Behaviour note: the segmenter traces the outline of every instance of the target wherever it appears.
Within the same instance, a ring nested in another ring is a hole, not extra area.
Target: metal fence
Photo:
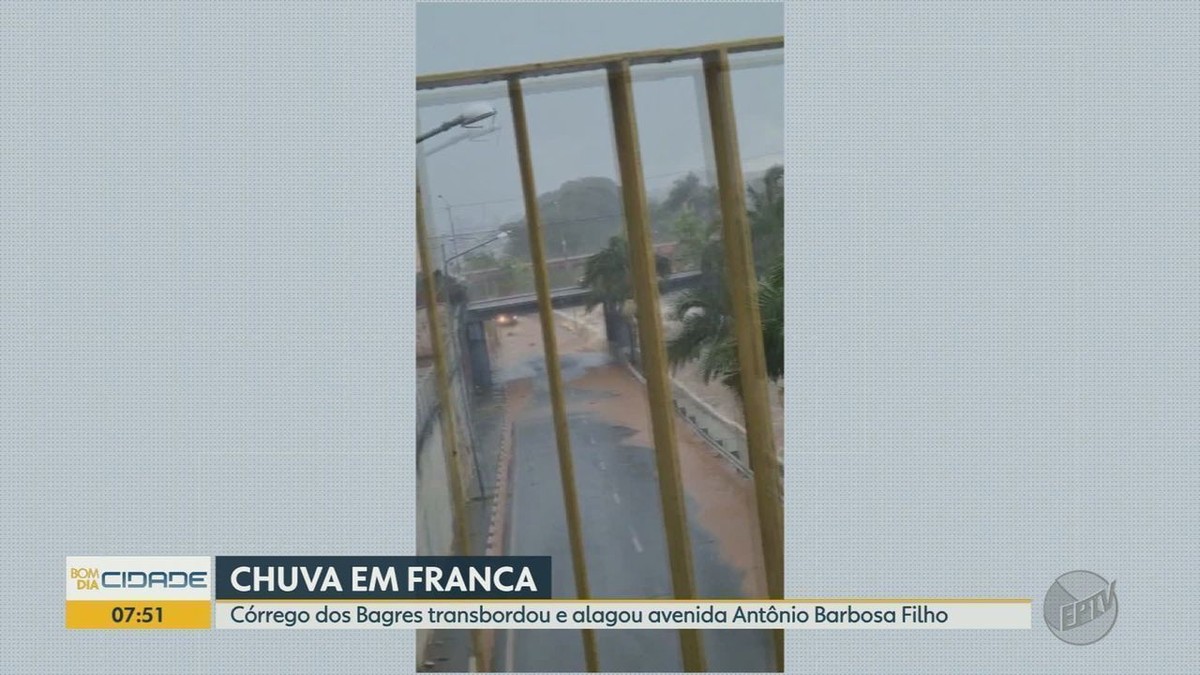
[[[461,455],[462,470],[468,477],[468,492],[473,497],[482,497],[483,486],[476,459],[476,435],[472,417],[471,404],[463,364],[460,321],[456,317],[457,312],[441,305],[440,312],[445,329],[442,342],[450,379],[451,404],[454,408],[455,437],[465,450]],[[441,407],[435,366],[418,368],[415,406],[417,426],[418,472],[424,454],[430,449],[425,442],[437,422]]]
[[[720,209],[721,230],[745,406],[747,452],[755,468],[754,484],[769,596],[783,598],[783,529],[779,459],[775,451],[750,230],[746,210],[746,191],[738,146],[729,58],[733,54],[783,49],[782,36],[675,49],[656,50],[418,77],[417,90],[460,88],[501,82],[507,85],[539,315],[577,598],[591,598],[562,379],[555,335],[550,271],[534,173],[524,85],[543,77],[597,71],[605,72],[619,172],[622,209],[639,334],[637,360],[645,376],[670,571],[675,598],[698,598],[675,430],[675,405],[666,356],[653,237],[634,110],[633,69],[647,65],[689,60],[700,61]],[[681,630],[680,643],[685,671],[706,671],[700,630]],[[433,303],[432,266],[419,179],[417,189],[417,231],[429,302]],[[447,354],[437,354],[439,400],[450,401]],[[588,671],[599,670],[594,632],[584,629],[582,639]],[[782,631],[775,631],[775,657],[780,670],[783,664]],[[461,484],[455,484],[460,518],[465,506]],[[439,332],[436,317],[431,323],[432,333]],[[434,339],[436,350],[446,347]],[[447,438],[452,450],[456,439]]]

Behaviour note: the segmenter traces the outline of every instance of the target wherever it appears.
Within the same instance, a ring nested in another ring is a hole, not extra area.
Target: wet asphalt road
[[[605,354],[562,354],[562,371],[566,389],[573,456],[582,518],[588,574],[593,598],[669,598],[672,594],[654,458],[650,448],[627,444],[634,430],[608,422],[586,411],[588,403],[611,394],[572,388],[569,382],[608,360]],[[533,399],[514,423],[512,482],[509,522],[508,554],[553,556],[553,597],[576,597],[552,417],[541,356],[497,374],[501,380],[530,377],[535,385]],[[585,669],[580,631],[510,631],[497,634],[496,668],[516,672],[578,672]],[[682,666],[676,630],[597,630],[596,634],[601,671],[679,671]],[[761,631],[704,631],[704,643],[710,671],[764,672],[773,669],[770,633]],[[695,523],[689,495],[689,520],[695,569],[702,598],[741,597],[741,573],[721,561],[713,535]]]

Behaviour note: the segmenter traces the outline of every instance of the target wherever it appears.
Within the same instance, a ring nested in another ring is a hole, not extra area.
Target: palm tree
[[[619,235],[609,239],[608,246],[589,257],[585,263],[584,272],[579,284],[589,290],[586,300],[586,310],[590,311],[598,305],[604,305],[607,311],[623,311],[626,302],[632,298],[630,259],[627,240]],[[660,278],[668,276],[671,271],[670,259],[665,256],[656,254],[655,259],[656,272]]]
[[[713,284],[705,283],[700,286],[685,290],[672,309],[669,317],[680,323],[679,331],[666,344],[668,363],[673,369],[691,361],[697,361],[704,381],[718,380],[727,386],[737,389],[736,372],[736,344],[733,339],[731,311],[728,306],[728,296],[722,284],[714,289]]]
[[[728,292],[721,281],[706,281],[699,286],[686,290],[673,307],[670,316],[680,323],[680,329],[666,344],[669,366],[676,368],[690,361],[697,361],[704,382],[719,381],[741,396],[740,366]],[[760,318],[767,377],[775,382],[784,375],[784,265],[779,259],[759,282],[758,295]]]
[[[769,271],[782,255],[784,248],[784,194],[783,167],[778,164],[768,169],[764,175],[760,187],[751,186],[747,191],[750,202],[748,217],[756,270],[760,277]]]
[[[598,305],[602,306],[606,333],[610,346],[620,348],[626,346],[633,339],[631,333],[626,332],[631,326],[628,318],[627,305],[632,296],[630,259],[627,241],[623,237],[615,236],[609,239],[608,246],[589,257],[585,263],[584,272],[579,285],[588,289],[585,309],[589,312]],[[656,272],[660,278],[668,276],[671,270],[669,257],[656,254],[655,261]]]
[[[724,249],[718,223],[714,223],[714,232],[701,256],[700,267],[704,273],[700,286],[685,290],[668,315],[680,324],[680,330],[666,343],[669,364],[674,368],[695,360],[705,381],[719,381],[741,395],[740,376],[736,340],[733,329],[733,314],[725,281]],[[784,332],[783,308],[784,286],[783,259],[783,168],[776,165],[766,172],[761,187],[748,189],[751,206],[748,215],[757,274],[759,278],[759,306],[768,378],[776,381],[784,372]]]
[[[767,376],[772,380],[778,380],[784,376],[785,356],[785,340],[784,336],[785,314],[784,265],[781,257],[759,284],[759,302]]]

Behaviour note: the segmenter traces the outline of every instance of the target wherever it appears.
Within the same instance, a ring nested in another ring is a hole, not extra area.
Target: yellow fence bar
[[[779,460],[775,450],[752,243],[745,202],[745,189],[738,143],[727,51],[718,51],[704,56],[704,72],[722,218],[727,280],[734,320],[750,462],[753,478],[769,597],[783,599],[784,533]],[[776,662],[783,671],[783,631],[775,631]]]
[[[417,93],[417,107],[471,103],[495,99],[505,96],[507,79],[476,86],[450,86],[427,89]],[[607,68],[599,68],[555,77],[536,77],[522,80],[523,92],[527,98],[535,94],[550,93],[558,94],[583,89],[595,89],[597,85],[602,85],[607,75]],[[691,76],[702,78],[702,71],[698,66],[698,58],[680,59],[668,64],[649,64],[651,68],[634,67],[636,74],[636,81],[639,85]],[[735,63],[731,63],[734,72],[766,67],[782,67],[785,62],[785,56],[781,48],[740,54]],[[445,75],[426,76],[440,78]],[[699,89],[703,95],[703,85]]]
[[[439,88],[478,85],[524,78],[569,74],[603,69],[614,63],[624,63],[635,65],[666,63],[678,60],[699,58],[704,54],[719,50],[729,53],[740,53],[783,48],[783,36],[773,36],[695,46],[610,54],[590,57],[504,67],[421,76],[417,78],[417,91]]]
[[[554,316],[546,262],[546,256],[535,182],[524,100],[519,79],[510,79],[508,86],[528,230],[542,334],[548,384],[552,408],[562,486],[577,595],[578,599],[590,599],[590,594],[582,534],[581,518],[575,482],[575,477],[556,338],[553,320]],[[589,672],[598,672],[599,668],[595,637],[592,629],[582,629],[586,665]]]
[[[451,378],[445,350],[446,343],[443,337],[438,289],[435,285],[434,264],[430,254],[419,177],[416,189],[416,234],[423,281],[427,319],[434,353],[435,373],[440,410],[439,414],[443,438],[443,450],[450,482],[455,538],[453,549],[457,555],[470,555],[469,525],[467,514],[467,502],[463,485],[458,438],[451,389]],[[483,659],[483,635],[479,630],[471,631],[474,652],[477,662]]]
[[[643,180],[629,62],[623,62],[609,68],[608,84],[617,151],[642,359],[648,394],[665,530],[674,594],[677,599],[692,599],[697,597],[684,491],[675,435],[675,419],[660,312],[654,248]],[[699,630],[680,630],[680,640],[685,672],[702,672],[706,670],[703,647]]]

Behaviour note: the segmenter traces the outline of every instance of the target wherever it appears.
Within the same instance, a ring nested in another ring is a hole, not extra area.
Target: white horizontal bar
[[[244,602],[218,601],[216,627],[240,629],[435,629],[581,629],[854,629],[881,630],[910,629],[1030,629],[1032,608],[1028,600],[984,600],[873,601],[866,599],[849,602],[760,601],[724,602],[654,600],[640,601],[420,602],[416,601]]]

